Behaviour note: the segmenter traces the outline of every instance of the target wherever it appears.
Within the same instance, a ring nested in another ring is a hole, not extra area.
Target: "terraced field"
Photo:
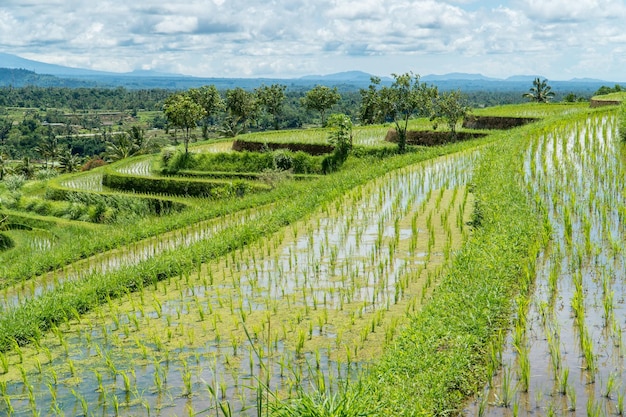
[[[390,147],[380,139],[387,126],[358,130],[354,137],[364,149],[333,174],[296,177],[265,174],[244,179],[220,178],[220,184],[260,183],[272,179],[262,188],[240,188],[246,192],[203,195],[117,191],[103,186],[103,173],[113,172],[131,180],[161,180],[170,187],[216,180],[165,175],[153,170],[162,156],[145,156],[105,168],[56,180],[49,187],[28,183],[29,199],[56,197],[40,211],[81,204],[88,214],[77,220],[10,211],[12,224],[23,223],[24,229],[8,231],[22,246],[11,250],[38,259],[34,268],[4,266],[0,314],[0,412],[10,415],[300,415],[298,406],[348,401],[353,408],[379,415],[418,414],[441,415],[462,409],[466,398],[477,392],[488,375],[490,384],[474,404],[465,405],[470,415],[568,414],[572,408],[594,413],[618,412],[624,396],[620,388],[622,313],[614,297],[620,290],[618,276],[624,265],[619,242],[622,231],[622,166],[614,110],[589,111],[581,106],[526,106],[493,109],[493,113],[540,118],[541,122],[479,139],[430,148],[413,148],[404,156],[377,150],[368,155],[366,147]],[[125,218],[98,223],[97,207],[128,203],[143,211]],[[319,143],[323,131],[312,130],[310,137],[301,132],[273,134],[280,140]],[[59,250],[71,236],[84,239],[85,251],[75,255]],[[225,152],[230,142],[193,146],[194,153]],[[510,312],[514,311],[513,331],[507,336]]]

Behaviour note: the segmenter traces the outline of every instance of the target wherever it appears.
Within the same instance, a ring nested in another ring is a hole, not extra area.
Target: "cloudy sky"
[[[77,67],[119,72],[146,69],[209,77],[294,77],[310,74],[326,74],[350,70],[359,70],[382,76],[410,71],[423,75],[465,72],[503,78],[516,74],[539,74],[553,80],[565,80],[577,77],[589,77],[626,82],[626,0],[449,0],[445,1],[417,0],[112,0],[0,0],[0,51],[39,61]]]

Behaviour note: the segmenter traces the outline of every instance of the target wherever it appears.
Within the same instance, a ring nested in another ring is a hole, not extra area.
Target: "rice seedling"
[[[611,399],[614,392],[617,386],[616,385],[618,382],[618,378],[615,373],[610,373],[606,382],[606,384],[603,391],[603,396],[608,399]]]
[[[501,384],[499,394],[496,394],[496,404],[501,407],[509,408],[511,406],[515,393],[515,388],[512,376],[512,371],[510,366],[504,366],[500,376],[501,380]]]
[[[617,395],[616,413],[621,416],[625,415],[624,414],[624,392],[619,392]]]

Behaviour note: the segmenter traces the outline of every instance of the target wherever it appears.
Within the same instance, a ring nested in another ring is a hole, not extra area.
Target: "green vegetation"
[[[406,73],[391,86],[363,91],[362,115],[387,118],[387,124],[359,125],[346,113],[330,114],[316,108],[326,128],[245,132],[259,129],[260,120],[277,130],[289,111],[292,98],[279,84],[254,91],[228,90],[223,103],[215,89],[175,93],[167,101],[165,117],[171,128],[184,129],[183,147],[159,146],[177,140],[145,129],[139,122],[99,139],[108,147],[109,164],[94,162],[91,170],[60,174],[72,161],[59,162],[57,136],[49,135],[37,145],[43,161],[3,159],[6,170],[0,183],[0,413],[50,413],[146,414],[150,413],[235,414],[254,409],[260,415],[449,415],[461,412],[467,399],[481,392],[486,382],[498,387],[493,404],[519,410],[522,396],[535,391],[529,315],[546,311],[531,324],[545,330],[555,395],[566,395],[575,409],[577,396],[570,370],[583,369],[586,383],[604,382],[589,410],[599,410],[600,398],[620,397],[619,375],[603,377],[595,327],[603,327],[613,343],[620,344],[617,273],[594,275],[597,289],[589,295],[585,275],[573,273],[571,305],[579,342],[580,363],[569,365],[560,350],[560,332],[549,313],[560,290],[559,269],[550,263],[546,303],[530,308],[537,273],[551,237],[562,238],[558,254],[570,256],[565,263],[576,271],[594,267],[593,251],[606,245],[612,250],[601,259],[614,259],[622,253],[614,229],[592,221],[592,214],[623,205],[619,198],[585,200],[583,210],[577,209],[575,194],[546,198],[554,189],[544,178],[579,180],[578,166],[608,189],[622,183],[592,162],[611,146],[600,142],[581,162],[574,157],[598,138],[612,138],[614,110],[588,110],[588,105],[535,103],[474,110],[475,115],[531,117],[541,121],[503,132],[489,131],[484,137],[432,146],[385,143],[392,118],[396,129],[432,130],[433,121],[446,123],[452,135],[468,109],[459,92],[440,93]],[[236,133],[252,150],[232,151],[237,141],[215,140],[218,131]],[[189,124],[173,120],[182,107],[194,114]],[[503,345],[510,338],[516,361],[504,361]],[[603,319],[592,325],[584,319],[599,310]],[[618,209],[609,218],[621,219],[623,210]],[[193,143],[199,131],[207,141]],[[595,235],[607,236],[601,245]],[[560,158],[573,154],[566,164]]]
[[[626,91],[619,91],[621,92],[616,92],[608,93],[600,95],[596,95],[592,97],[592,100],[603,101],[614,101],[623,102],[626,98]]]
[[[529,92],[524,94],[524,97],[529,99],[530,101],[538,103],[546,103],[550,101],[550,99],[554,97],[555,93],[551,91],[551,87],[547,83],[547,79],[542,80],[538,77],[533,80],[533,86],[529,90]]]

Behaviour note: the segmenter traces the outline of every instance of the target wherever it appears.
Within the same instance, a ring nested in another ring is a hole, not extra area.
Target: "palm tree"
[[[554,98],[555,93],[551,91],[551,87],[547,83],[547,79],[541,80],[538,76],[533,82],[533,87],[530,88],[528,93],[524,93],[523,97],[527,98],[531,101],[539,103],[547,103],[553,96]]]
[[[0,153],[0,180],[3,180],[4,176],[10,173],[9,165],[8,164],[8,160],[5,156],[4,154]]]
[[[61,171],[65,173],[69,173],[73,172],[77,170],[81,163],[80,157],[72,152],[71,148],[67,148],[59,153],[59,167]]]

